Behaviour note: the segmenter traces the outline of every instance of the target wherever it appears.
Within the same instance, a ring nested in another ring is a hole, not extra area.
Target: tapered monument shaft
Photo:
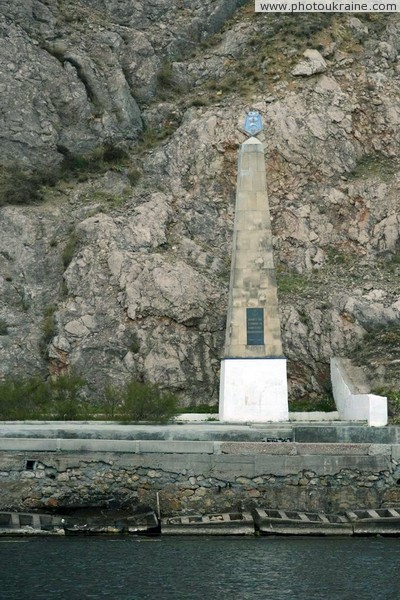
[[[220,419],[228,421],[284,421],[288,419],[286,360],[282,355],[282,349],[276,280],[273,258],[272,235],[267,193],[264,152],[263,144],[253,136],[240,146],[239,159],[230,288],[224,356],[221,367],[220,404]]]
[[[264,150],[263,145],[258,139],[252,137],[241,145],[239,158],[232,261],[225,347],[225,357],[282,357],[282,351],[276,280],[273,257],[271,225],[266,185]]]

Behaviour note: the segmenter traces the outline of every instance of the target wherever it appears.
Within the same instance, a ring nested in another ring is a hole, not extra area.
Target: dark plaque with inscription
[[[247,345],[264,345],[264,308],[247,308],[246,311],[247,339]]]

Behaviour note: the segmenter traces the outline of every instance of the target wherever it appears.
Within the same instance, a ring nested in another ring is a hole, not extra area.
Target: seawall
[[[26,510],[88,506],[133,508],[145,504],[155,508],[158,492],[163,516],[184,512],[203,513],[249,509],[254,507],[333,512],[352,508],[400,506],[400,458],[399,427],[376,429],[361,426],[351,428],[323,427],[319,433],[315,426],[307,428],[243,428],[213,426],[149,428],[78,426],[69,428],[65,425],[33,426],[28,424],[23,429],[9,425],[0,427],[0,510]],[[315,438],[328,437],[329,430],[337,437],[352,437],[350,430],[362,442],[315,442]],[[286,435],[286,441],[273,441],[272,433]],[[308,437],[311,441],[292,441],[301,436]],[[165,439],[139,439],[147,436]],[[184,439],[188,435],[202,439]]]

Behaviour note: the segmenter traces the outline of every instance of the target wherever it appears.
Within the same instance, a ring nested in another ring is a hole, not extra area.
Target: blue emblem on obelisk
[[[252,110],[247,113],[245,123],[243,128],[244,132],[251,136],[256,135],[262,131],[263,127],[260,112]]]

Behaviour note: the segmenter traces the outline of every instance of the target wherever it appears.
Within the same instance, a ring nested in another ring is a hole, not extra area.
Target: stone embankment
[[[400,505],[400,427],[372,428],[361,426],[231,426],[219,424],[177,425],[163,427],[55,424],[51,425],[4,425],[0,430],[0,509],[5,510],[41,510],[85,506],[134,508],[140,505],[147,505],[155,509],[158,492],[163,515],[242,511],[257,507],[290,510],[337,512],[354,508],[391,507]]]

